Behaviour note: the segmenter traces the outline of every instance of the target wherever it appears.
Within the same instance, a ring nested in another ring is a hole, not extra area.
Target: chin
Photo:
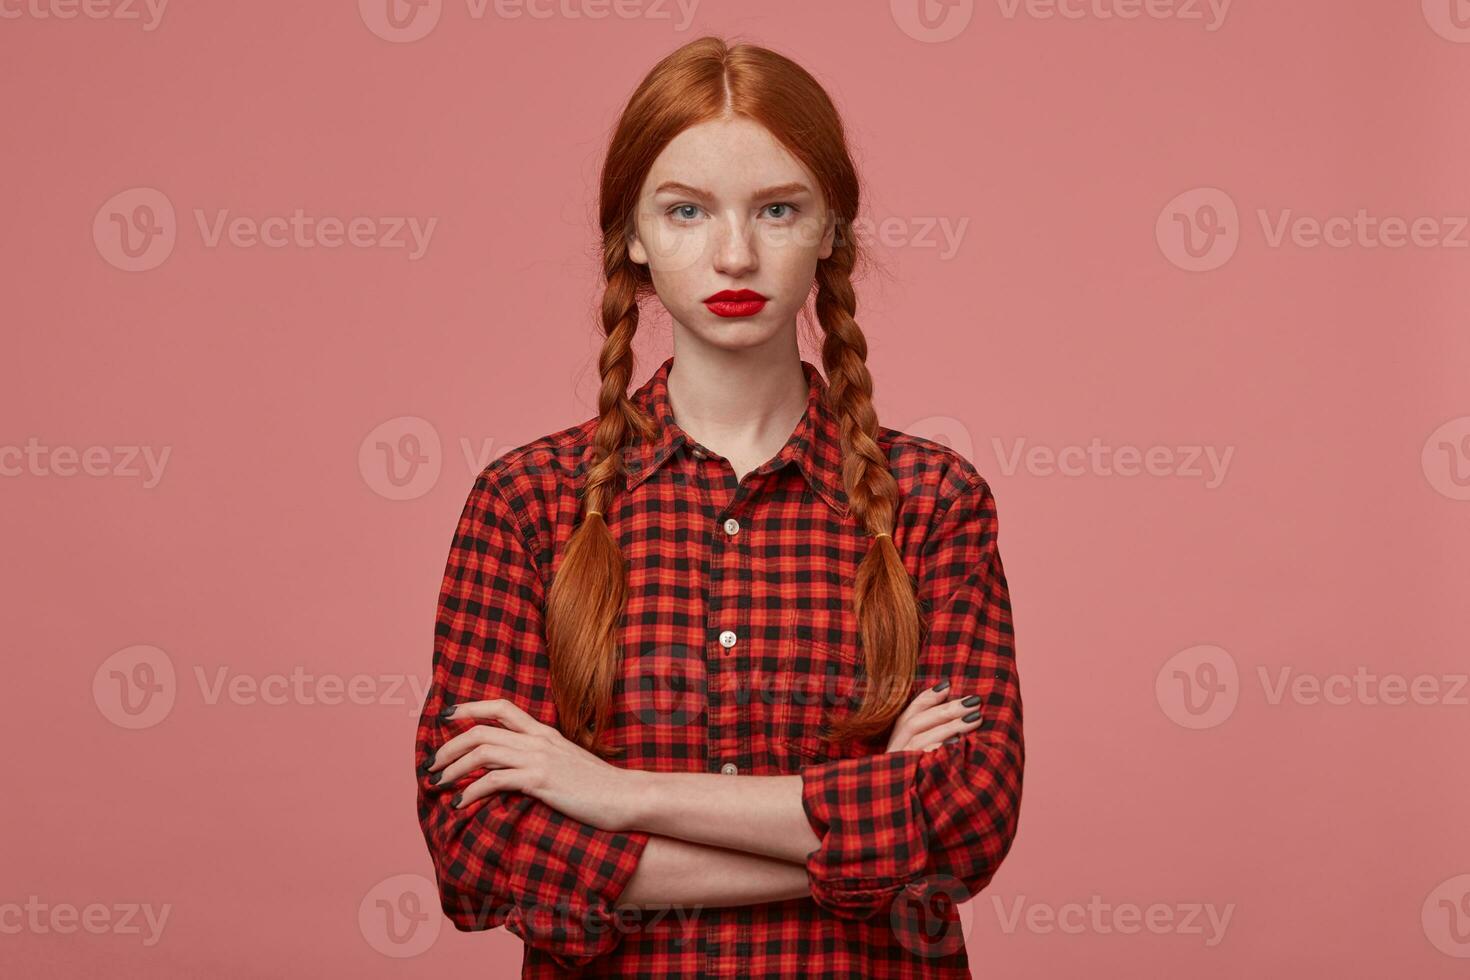
[[[690,331],[702,342],[712,347],[727,350],[744,350],[761,346],[773,340],[781,332],[756,318],[738,318],[724,319],[705,312],[704,317],[714,323],[701,322],[698,327]]]

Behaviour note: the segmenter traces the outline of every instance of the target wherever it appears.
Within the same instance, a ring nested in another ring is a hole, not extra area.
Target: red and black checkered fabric
[[[498,793],[455,811],[448,802],[484,771],[433,787],[418,773],[418,814],[436,871],[444,912],[461,931],[506,927],[525,942],[522,976],[969,977],[968,956],[953,906],[986,886],[1011,847],[1018,821],[1024,760],[1022,717],[1008,588],[997,547],[997,515],[991,488],[967,459],[937,442],[883,427],[878,440],[903,495],[893,539],[916,585],[926,630],[912,693],[948,678],[954,699],[979,694],[979,727],[937,750],[885,752],[886,736],[830,746],[819,737],[823,722],[853,710],[867,679],[852,602],[855,570],[874,541],[850,517],[840,469],[839,424],[824,401],[826,383],[814,365],[801,361],[810,388],[807,411],[780,452],[739,481],[730,462],[692,440],[675,422],[666,388],[671,356],[633,396],[660,423],[657,438],[624,448],[630,478],[606,518],[628,564],[628,592],[608,740],[624,750],[614,764],[650,771],[728,773],[731,778],[801,774],[803,808],[821,845],[805,859],[811,895],[767,904],[663,911],[614,908],[648,841],[646,832],[608,832],[572,819],[523,792]],[[506,452],[476,478],[455,531],[438,603],[431,685],[416,734],[417,763],[472,722],[439,720],[443,704],[506,697],[544,723],[555,724],[542,617],[552,571],[576,525],[595,418]]]

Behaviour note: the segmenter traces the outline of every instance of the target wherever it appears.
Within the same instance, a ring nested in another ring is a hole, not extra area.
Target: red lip
[[[721,301],[766,301],[767,297],[757,292],[746,289],[739,290],[724,290],[712,295],[704,300],[705,303]]]
[[[707,298],[704,302],[711,311],[719,316],[729,318],[753,316],[762,310],[768,298],[752,290],[743,289],[741,290],[723,290]]]

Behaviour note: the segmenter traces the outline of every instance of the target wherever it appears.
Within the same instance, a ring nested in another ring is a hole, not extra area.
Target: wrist
[[[660,773],[642,770],[622,770],[623,824],[621,831],[655,832],[652,827],[652,819],[658,808],[657,798],[662,791],[664,781]]]

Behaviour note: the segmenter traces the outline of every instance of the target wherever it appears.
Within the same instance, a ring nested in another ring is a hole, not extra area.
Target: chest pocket
[[[844,757],[851,747],[822,739],[826,722],[852,714],[860,701],[865,671],[856,633],[855,618],[850,611],[791,609],[783,624],[779,666],[775,678],[772,722],[773,748],[782,769],[793,773],[801,767]]]

